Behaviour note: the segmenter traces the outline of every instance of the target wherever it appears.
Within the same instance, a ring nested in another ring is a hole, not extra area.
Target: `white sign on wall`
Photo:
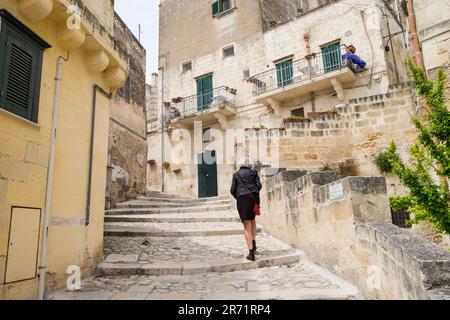
[[[336,200],[344,198],[344,194],[343,185],[340,181],[339,183],[337,183],[329,185],[329,196],[331,200]]]

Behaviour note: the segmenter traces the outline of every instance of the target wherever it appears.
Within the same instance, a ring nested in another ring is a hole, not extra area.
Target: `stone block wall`
[[[127,58],[130,68],[128,79],[124,87],[117,92],[117,96],[111,101],[110,110],[108,160],[108,176],[106,192],[106,207],[111,208],[118,202],[127,200],[145,192],[146,188],[147,149],[146,106],[146,51],[117,14],[114,19],[114,36],[119,52]]]
[[[262,173],[264,187],[261,195],[263,212],[259,220],[266,230],[275,236],[304,251],[311,260],[328,268],[358,286],[365,298],[378,299],[438,299],[450,294],[448,287],[450,283],[450,254],[431,243],[391,224],[390,210],[387,195],[386,180],[380,177],[348,177],[341,179],[340,173],[330,172],[285,171],[273,176],[266,176],[264,169]]]
[[[390,142],[394,141],[398,144],[400,153],[406,157],[408,148],[415,137],[415,129],[411,122],[411,116],[417,114],[417,108],[414,91],[408,82],[403,84],[390,86],[389,93],[351,100],[348,104],[338,106],[334,114],[318,113],[309,115],[305,121],[288,123],[285,129],[280,132],[280,167],[318,169],[327,164],[336,165],[350,161],[355,164],[354,173],[349,175],[380,175],[374,163],[375,157],[389,146]],[[387,177],[390,195],[402,192],[401,188],[393,177]]]

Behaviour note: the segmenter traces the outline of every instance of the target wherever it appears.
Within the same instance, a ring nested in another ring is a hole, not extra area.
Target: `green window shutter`
[[[329,72],[339,69],[341,66],[342,61],[340,47],[340,43],[335,43],[328,46],[322,48],[323,61],[324,65],[324,70],[326,73]]]
[[[3,21],[0,38],[2,45],[0,48],[0,107],[19,116],[31,121],[37,122],[38,114],[39,94],[42,66],[43,50],[49,46],[28,29],[22,25],[5,11],[0,11],[0,15],[6,17]]]
[[[276,65],[277,71],[277,79],[278,87],[282,87],[293,83],[293,62],[291,58],[291,60],[287,60],[279,63]]]
[[[210,75],[197,79],[197,103],[198,111],[201,111],[206,108],[209,108],[212,102],[213,96],[213,80],[212,75]]]
[[[216,1],[212,4],[212,15],[215,16],[220,13],[220,0]]]
[[[15,39],[9,39],[7,43],[6,53],[5,57],[7,62],[5,70],[4,89],[5,103],[6,109],[24,118],[32,120],[33,116],[34,94],[34,83],[36,80],[36,67],[37,59],[36,54],[21,43]]]

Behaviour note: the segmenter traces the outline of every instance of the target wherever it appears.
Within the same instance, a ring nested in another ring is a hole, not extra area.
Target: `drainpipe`
[[[423,56],[422,50],[419,38],[417,33],[417,29],[415,12],[414,7],[413,0],[407,0],[407,6],[408,16],[410,31],[410,38],[412,46],[413,52],[413,59],[416,65],[421,68],[424,69],[424,65]]]
[[[64,60],[66,63],[69,59],[69,53],[67,57],[68,58],[58,57],[56,65],[55,83],[55,87],[53,105],[52,123],[50,152],[48,166],[48,170],[46,186],[46,193],[44,217],[43,235],[41,242],[41,250],[39,263],[38,298],[40,300],[44,300],[45,292],[47,261],[47,250],[49,231],[49,227],[51,211],[53,184],[54,171],[57,136],[58,119],[60,106],[61,84],[62,67]]]
[[[164,67],[160,68],[161,72],[161,104],[162,102],[161,109],[161,192],[164,193],[165,191],[165,176],[164,171],[163,164],[165,160],[164,158],[165,148],[164,142],[165,120],[165,115],[164,96]],[[169,116],[170,114],[170,109],[169,111]]]
[[[97,96],[97,92],[99,92],[109,99],[112,99],[112,95],[98,85],[96,83],[93,87],[93,98],[92,107],[91,126],[90,147],[89,162],[88,183],[87,188],[86,205],[85,222],[85,226],[88,226],[90,223],[91,200],[92,192],[92,175],[94,146],[95,132],[96,108]]]

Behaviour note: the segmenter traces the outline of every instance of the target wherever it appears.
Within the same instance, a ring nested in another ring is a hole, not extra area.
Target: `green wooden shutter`
[[[341,65],[341,60],[340,43],[335,43],[328,46],[322,48],[323,61],[324,65],[324,70],[326,73],[329,72],[339,69]]]
[[[220,13],[220,1],[218,0],[219,1],[215,1],[212,5],[212,15],[215,16]]]
[[[38,53],[27,45],[27,40],[19,39],[16,34],[8,33],[5,57],[5,71],[3,85],[4,83],[4,96],[6,109],[20,116],[30,120],[35,121],[38,95],[36,91],[40,90],[35,86],[37,81],[37,76],[40,71],[39,58]]]
[[[279,63],[276,65],[277,71],[277,79],[278,87],[282,87],[293,83],[293,64],[292,60],[288,60]]]
[[[205,109],[205,108],[209,108],[212,102],[213,96],[213,80],[212,75],[210,75],[197,79],[197,103],[198,111],[201,111]]]

